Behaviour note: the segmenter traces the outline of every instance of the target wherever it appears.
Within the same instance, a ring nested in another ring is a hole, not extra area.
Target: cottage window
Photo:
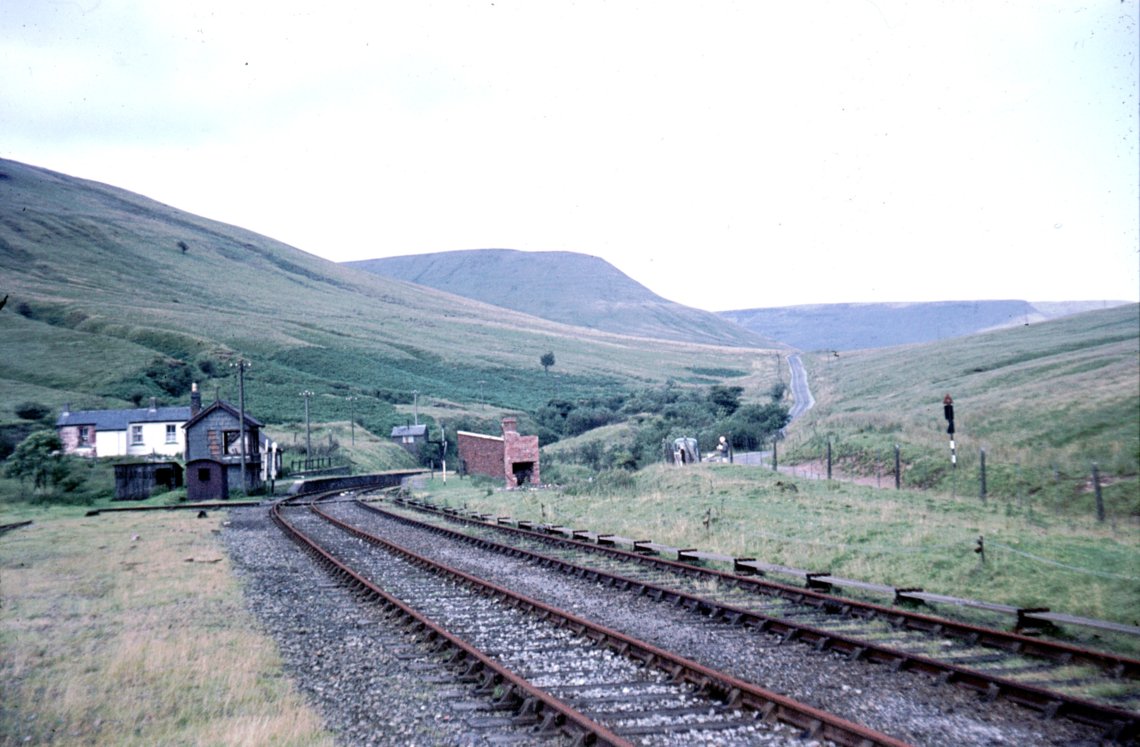
[[[143,429],[142,425],[134,425],[130,426],[131,442],[132,445],[143,445],[144,442],[143,437]]]
[[[87,447],[91,445],[91,426],[79,426],[78,431],[78,446],[83,447]]]
[[[165,432],[166,436],[165,441],[168,444],[173,444],[177,443],[177,436],[176,425],[167,423]]]

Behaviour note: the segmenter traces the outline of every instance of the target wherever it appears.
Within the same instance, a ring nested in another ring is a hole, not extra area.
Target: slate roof
[[[195,416],[184,423],[183,427],[187,428],[203,419],[209,413],[217,409],[221,409],[227,412],[236,419],[240,419],[241,416],[238,408],[225,401],[219,400],[204,408]],[[244,419],[247,425],[259,428],[264,427],[264,424],[246,412]]]
[[[426,436],[427,424],[420,424],[418,425],[406,425],[393,427],[391,433],[391,438],[404,437],[404,436],[421,437]]]
[[[190,406],[173,406],[172,407],[142,408],[119,410],[90,410],[63,412],[56,421],[56,427],[83,425],[94,425],[98,431],[125,431],[133,424],[161,422],[186,422],[190,417]]]

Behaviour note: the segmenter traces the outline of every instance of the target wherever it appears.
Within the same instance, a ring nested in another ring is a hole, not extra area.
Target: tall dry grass
[[[47,515],[31,526],[0,537],[0,649],[0,744],[233,745],[298,745],[333,744],[316,715],[302,701],[282,673],[278,654],[241,602],[241,595],[217,535],[221,518],[197,519],[187,512],[78,518]]]

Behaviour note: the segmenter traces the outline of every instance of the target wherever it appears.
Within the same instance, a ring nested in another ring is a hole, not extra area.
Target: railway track
[[[405,619],[462,670],[461,678],[471,681],[476,691],[492,699],[492,708],[506,712],[506,723],[528,728],[530,735],[562,735],[577,744],[801,744],[804,738],[845,745],[904,745],[901,741],[749,683],[428,558],[338,518],[313,500],[306,506],[279,504],[271,509],[274,520],[325,567],[365,598],[382,605],[389,614]]]
[[[1065,718],[1100,729],[1103,738],[1126,743],[1137,740],[1140,696],[1136,660],[871,604],[774,583],[765,579],[749,578],[573,540],[489,523],[406,504],[387,507],[389,521],[417,522],[453,540],[475,544],[547,568],[693,611],[708,619],[767,632],[787,641],[798,640],[816,649],[837,652],[848,658],[887,664],[890,670],[912,670],[929,673],[940,683],[954,682],[982,694],[986,700],[1003,699],[1028,707],[1045,718]],[[376,513],[377,507],[361,503],[362,507]]]

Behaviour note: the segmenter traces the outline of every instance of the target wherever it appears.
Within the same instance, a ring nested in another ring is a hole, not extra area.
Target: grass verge
[[[928,591],[1025,607],[1046,607],[1061,612],[1140,626],[1140,542],[1134,521],[1100,523],[1088,515],[1064,516],[1043,512],[1009,499],[981,503],[975,498],[925,491],[884,489],[800,478],[751,467],[704,464],[681,469],[659,465],[636,473],[608,472],[561,490],[505,491],[485,480],[469,479],[430,482],[425,492],[438,502],[497,515],[557,524],[744,557],[898,587],[921,587]],[[1140,639],[1099,637],[1088,630],[1072,628],[1058,633],[1086,644],[1135,656],[1140,650]],[[985,563],[974,550],[978,536],[985,536]],[[997,618],[988,624],[1008,627],[1012,620]],[[938,608],[938,613],[961,614],[957,610]],[[872,601],[889,604],[891,600],[876,596]]]
[[[163,745],[332,745],[332,739],[283,674],[277,653],[242,603],[240,590],[217,535],[223,514],[200,520],[191,512],[130,514],[83,518],[76,509],[20,512],[35,523],[0,536],[0,651],[0,744],[47,743],[72,744]]]

